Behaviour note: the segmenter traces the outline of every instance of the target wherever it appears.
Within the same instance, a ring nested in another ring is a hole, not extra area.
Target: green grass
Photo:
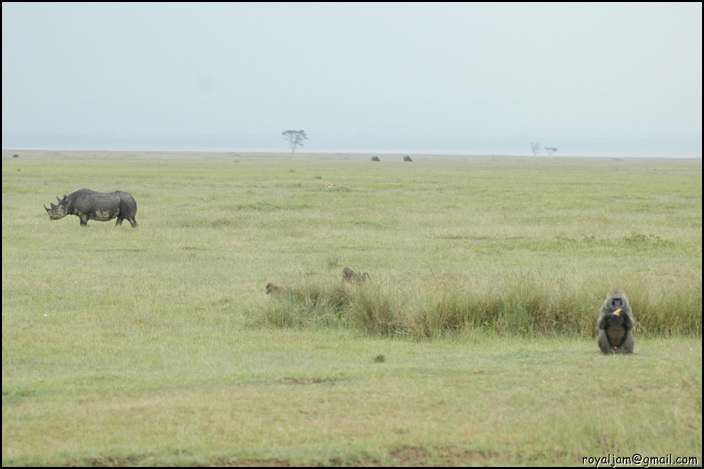
[[[415,156],[412,165],[389,157],[374,165],[363,155],[262,155],[3,151],[2,215],[3,465],[380,465],[582,465],[582,457],[629,456],[701,456],[701,160],[526,159]],[[139,229],[92,221],[83,229],[75,216],[51,222],[41,206],[80,188],[129,191],[137,199]],[[595,318],[606,291],[618,288],[627,291],[637,322],[634,356],[601,356],[594,340]],[[355,286],[340,282],[344,265],[370,273],[371,281]],[[263,292],[267,281],[289,288],[287,294],[274,297]]]

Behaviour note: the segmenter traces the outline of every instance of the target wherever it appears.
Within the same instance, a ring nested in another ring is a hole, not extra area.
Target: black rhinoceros
[[[51,204],[51,209],[44,207],[52,220],[60,219],[69,214],[79,216],[81,226],[87,226],[87,220],[108,221],[117,217],[116,226],[121,225],[123,220],[127,219],[131,224],[133,228],[138,226],[136,219],[137,205],[134,199],[129,193],[120,191],[109,193],[101,193],[86,189],[82,189],[65,196],[59,200],[58,205]]]

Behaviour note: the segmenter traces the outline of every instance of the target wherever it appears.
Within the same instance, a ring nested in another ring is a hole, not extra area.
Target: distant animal
[[[372,156],[371,159],[371,161],[376,162],[380,162],[380,160],[378,156]]]
[[[266,294],[278,294],[282,293],[286,290],[285,289],[270,282],[266,286]]]
[[[403,161],[406,162],[411,162],[413,161],[410,156],[406,155],[405,157],[404,155]]]
[[[19,155],[17,154],[13,154],[13,158],[19,158]]]
[[[65,196],[61,200],[57,196],[58,205],[51,204],[51,209],[44,207],[52,220],[58,220],[67,215],[75,215],[79,217],[81,226],[87,226],[88,220],[107,221],[117,218],[116,226],[120,226],[123,220],[127,219],[134,229],[139,226],[136,220],[137,205],[134,199],[129,193],[120,191],[109,193],[101,193],[86,189],[82,189]]]
[[[634,340],[632,332],[634,324],[633,314],[627,298],[625,294],[622,290],[615,290],[608,293],[600,309],[599,315],[597,323],[598,335],[597,342],[600,349],[604,354],[632,354],[634,349]]]
[[[344,267],[343,270],[342,277],[343,281],[351,282],[352,283],[356,283],[360,281],[365,281],[369,279],[369,274],[366,272],[360,273],[353,269],[349,267]]]

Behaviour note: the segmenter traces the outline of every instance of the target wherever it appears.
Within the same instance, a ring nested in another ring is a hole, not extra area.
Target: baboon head
[[[602,306],[602,314],[607,314],[614,313],[618,310],[620,314],[630,314],[631,312],[627,296],[623,290],[614,290],[608,293]]]
[[[349,267],[344,267],[342,272],[342,276],[344,281],[355,281],[359,278],[360,274],[356,271],[353,269]]]
[[[62,200],[57,197],[58,205],[54,205],[53,203],[50,203],[51,209],[44,206],[45,209],[49,215],[51,220],[57,220],[62,218],[68,214],[68,200],[66,194]]]

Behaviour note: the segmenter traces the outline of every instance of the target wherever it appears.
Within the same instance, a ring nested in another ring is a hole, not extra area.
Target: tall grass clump
[[[386,335],[401,335],[416,338],[428,338],[454,331],[480,329],[503,335],[523,336],[570,335],[588,336],[592,332],[595,318],[593,305],[589,305],[591,314],[580,308],[574,296],[556,294],[553,288],[540,287],[533,281],[522,281],[512,287],[495,288],[487,293],[475,292],[440,284],[424,289],[409,289],[395,290],[379,286],[360,288],[352,298],[350,307],[351,323],[365,330]],[[589,321],[582,321],[583,317],[589,317]]]
[[[634,282],[627,292],[636,319],[637,331],[642,334],[652,335],[673,336],[697,334],[702,335],[702,296],[701,275],[692,284],[685,282],[675,285],[644,284],[640,282]]]
[[[388,290],[384,290],[378,286],[359,285],[354,287],[354,294],[351,296],[352,300],[348,312],[350,323],[363,330],[384,335],[390,335],[403,334],[408,329],[404,320],[405,312],[404,304],[397,295],[391,294]]]
[[[252,326],[259,326],[281,328],[316,328],[330,326],[339,326],[343,315],[347,309],[349,302],[349,294],[343,285],[323,284],[307,284],[297,287],[285,287],[279,294],[271,294],[266,304],[250,307],[244,310],[245,324]]]
[[[596,318],[604,297],[611,287],[601,285],[600,279],[588,281],[579,277],[558,279],[531,273],[509,272],[492,282],[478,283],[472,286],[454,286],[445,282],[423,285],[419,281],[403,284],[383,278],[357,284],[337,283],[310,283],[273,297],[265,307],[247,312],[248,324],[292,328],[333,326],[351,328],[377,335],[410,337],[417,340],[465,330],[480,330],[506,336],[527,337],[549,337],[556,336],[588,338],[595,334]],[[687,285],[681,291],[656,286],[639,279],[621,286],[629,296],[636,321],[636,329],[639,334],[668,336],[701,333],[701,286],[694,291]]]

